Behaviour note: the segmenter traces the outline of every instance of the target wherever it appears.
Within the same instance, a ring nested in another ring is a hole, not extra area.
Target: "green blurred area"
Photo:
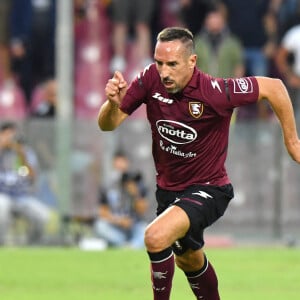
[[[10,300],[44,300],[48,299],[79,300],[92,300],[96,299],[117,300],[152,299],[152,293],[150,281],[148,257],[145,251],[121,250],[91,251],[82,251],[75,248],[2,248],[0,252],[0,291],[1,299]],[[249,299],[264,300],[295,299],[299,298],[300,251],[296,248],[286,248],[285,247],[249,247],[219,248],[210,248],[206,250],[207,256],[214,266],[218,274],[221,300],[245,300]],[[195,299],[182,272],[176,269],[171,300]]]

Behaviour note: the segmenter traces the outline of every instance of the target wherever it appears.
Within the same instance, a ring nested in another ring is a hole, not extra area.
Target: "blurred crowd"
[[[126,1],[120,0],[74,0],[74,112],[77,117],[90,117],[96,114],[104,96],[103,91],[105,83],[114,71],[118,69],[123,72],[129,81],[148,64],[152,62],[154,40],[158,32],[165,26],[184,26],[189,28],[196,37],[196,51],[198,55],[198,67],[215,76],[242,76],[249,75],[278,77],[283,79],[292,93],[296,109],[298,109],[300,82],[300,0],[260,0],[250,1],[228,0],[149,0],[145,1],[139,0]],[[0,8],[0,116],[5,118],[54,117],[57,103],[57,84],[55,78],[55,36],[57,20],[55,0],[1,0]],[[238,112],[238,117],[246,119],[257,118],[269,118],[270,110],[262,104],[258,107],[248,107]]]
[[[157,33],[163,28],[169,26],[184,26],[190,29],[195,37],[195,48],[198,59],[197,64],[200,69],[217,77],[266,76],[282,78],[290,92],[297,116],[300,110],[300,0],[256,0],[250,1],[228,0],[73,0],[74,54],[74,114],[77,119],[87,119],[93,122],[104,99],[104,86],[115,70],[121,70],[128,81],[152,61],[153,47]],[[0,7],[0,187],[0,245],[6,243],[9,227],[19,215],[29,221],[26,239],[31,243],[41,243],[46,226],[54,212],[53,206],[43,204],[33,191],[41,174],[37,155],[24,139],[20,139],[18,122],[38,118],[55,118],[58,100],[55,68],[56,60],[55,37],[57,20],[56,7],[58,0],[0,0]],[[143,178],[143,174],[131,168],[128,158],[124,153],[117,153],[112,162],[113,170],[109,185],[101,185],[97,200],[99,208],[93,229],[94,237],[104,240],[106,246],[126,246],[134,248],[142,247],[143,230],[149,204],[147,200],[148,195]],[[264,102],[258,106],[246,106],[236,111],[234,120],[248,120],[267,119],[272,117],[271,110]],[[146,117],[136,112],[135,117]]]

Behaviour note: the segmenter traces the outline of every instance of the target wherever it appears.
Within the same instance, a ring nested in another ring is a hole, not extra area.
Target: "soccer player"
[[[99,127],[106,131],[114,130],[143,103],[147,108],[147,117],[151,126],[153,142],[153,156],[157,173],[157,217],[148,226],[145,233],[145,244],[151,263],[151,275],[154,300],[168,300],[170,295],[175,264],[184,271],[191,288],[197,299],[214,300],[220,299],[217,277],[203,250],[203,231],[224,214],[229,202],[235,196],[224,165],[227,153],[230,118],[235,107],[259,101],[265,99],[270,103],[280,122],[287,151],[295,161],[300,162],[300,143],[297,133],[293,109],[290,98],[281,80],[264,77],[222,78],[215,78],[200,71],[196,66],[197,57],[194,51],[193,34],[185,28],[173,27],[162,30],[158,35],[154,53],[155,62],[144,69],[129,86],[119,71],[108,82],[105,89],[107,100],[100,108],[98,118]]]

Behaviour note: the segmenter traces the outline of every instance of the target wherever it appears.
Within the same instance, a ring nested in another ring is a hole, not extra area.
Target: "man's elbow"
[[[99,128],[103,131],[112,131],[116,129],[126,118],[128,115],[119,111],[112,115],[106,114],[101,113],[101,110],[98,116],[98,124]]]
[[[106,124],[99,121],[98,122],[98,126],[100,130],[105,131],[112,131],[117,127],[112,125],[113,124]]]

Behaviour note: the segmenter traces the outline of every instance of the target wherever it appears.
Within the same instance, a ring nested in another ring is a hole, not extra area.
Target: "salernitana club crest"
[[[200,118],[201,114],[202,115],[204,107],[202,103],[200,102],[189,102],[189,110],[191,115],[195,118]]]

